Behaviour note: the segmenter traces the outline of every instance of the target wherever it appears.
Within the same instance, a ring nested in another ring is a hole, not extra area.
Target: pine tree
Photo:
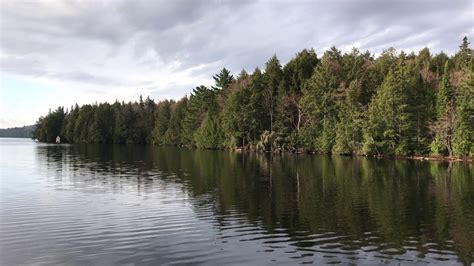
[[[208,109],[213,92],[206,87],[201,85],[201,86],[195,88],[188,101],[186,112],[185,116],[182,123],[182,130],[183,128],[182,136],[182,140],[184,144],[195,145],[194,135],[201,124],[205,116]]]
[[[449,65],[446,61],[442,79],[439,85],[436,102],[437,120],[431,127],[435,134],[435,138],[431,145],[431,151],[435,154],[447,154],[449,156],[453,156],[452,139],[454,124],[455,100],[455,96],[454,89],[449,80]]]
[[[459,50],[456,54],[454,59],[456,68],[459,69],[470,69],[470,71],[474,71],[472,65],[470,65],[471,60],[474,55],[471,48],[469,47],[470,43],[467,38],[466,36],[465,36],[462,41],[461,45],[459,46]]]
[[[179,145],[183,143],[182,131],[183,131],[182,127],[182,123],[185,116],[187,107],[188,100],[185,96],[174,105],[171,112],[171,116],[169,122],[168,127],[163,137],[163,143],[167,145]]]
[[[67,116],[65,124],[65,136],[64,136],[67,142],[73,143],[74,141],[74,129],[76,121],[78,116],[79,108],[77,102],[75,106],[71,106],[71,110]]]
[[[251,81],[249,86],[250,94],[250,98],[248,108],[254,114],[249,133],[251,140],[258,140],[260,136],[265,130],[270,128],[270,114],[266,111],[265,96],[265,88],[264,77],[262,73],[259,68],[256,68],[252,74]]]
[[[37,122],[35,131],[33,132],[33,136],[43,142],[54,142],[57,136],[62,136],[63,126],[65,120],[66,114],[64,107],[58,107],[55,111],[51,112],[45,117],[41,117]]]
[[[390,71],[384,81],[381,87],[372,101],[369,106],[367,123],[364,129],[364,152],[367,154],[405,155],[409,153],[408,140],[408,133],[411,127],[410,123],[411,119],[411,115],[409,112],[408,97],[409,85],[406,70],[404,65],[399,65],[395,69]]]
[[[435,114],[434,105],[434,100],[435,96],[430,84],[423,81],[421,75],[416,73],[411,73],[412,86],[409,95],[409,109],[412,116],[412,129],[410,133],[410,150],[417,154],[424,154],[428,153],[428,147],[430,142],[429,123]]]
[[[89,129],[88,138],[87,143],[113,143],[114,115],[111,105],[107,103],[105,103],[98,106],[94,106],[92,110],[93,114],[92,120]]]
[[[275,116],[275,108],[277,97],[278,88],[279,88],[282,77],[282,69],[278,59],[275,54],[266,64],[265,72],[264,75],[264,79],[265,83],[263,93],[264,98],[263,98],[266,110],[268,112],[270,119],[270,127],[269,129],[271,133],[273,130],[273,124]]]
[[[233,148],[237,146],[245,146],[249,141],[256,125],[256,121],[255,117],[257,116],[254,109],[250,106],[251,90],[249,83],[250,77],[241,77],[238,82],[240,86],[231,93],[224,108],[222,118],[225,131],[227,138],[226,146]]]
[[[362,131],[365,118],[363,107],[360,101],[360,93],[362,85],[360,81],[357,79],[351,82],[346,92],[345,100],[341,104],[339,112],[339,121],[336,127],[336,134],[334,152],[340,154],[350,154],[359,152],[363,141],[363,135]]]
[[[144,110],[142,114],[141,112],[141,116],[143,120],[143,124],[141,126],[143,127],[143,131],[145,138],[145,142],[148,143],[152,144],[153,142],[153,130],[155,127],[156,118],[157,114],[156,115],[157,111],[158,108],[154,101],[148,97],[147,97],[144,103]]]
[[[169,126],[169,124],[171,116],[171,102],[167,100],[158,103],[156,119],[155,126],[153,130],[153,139],[152,143],[156,145],[160,145],[164,143],[165,142],[164,137],[165,134]]]
[[[307,146],[326,153],[331,151],[334,144],[335,129],[337,114],[337,108],[335,103],[336,99],[336,93],[341,83],[341,73],[342,69],[341,54],[334,46],[331,50],[326,52],[323,57],[321,63],[317,66],[303,91],[302,105],[302,109],[307,118],[307,122],[301,134],[302,141]]]
[[[226,89],[234,80],[234,78],[230,71],[228,69],[224,68],[219,72],[219,73],[213,76],[213,78],[215,82],[215,87],[212,87],[213,89],[217,91]]]
[[[216,98],[215,94],[211,94],[211,98],[209,100],[209,108],[206,114],[204,119],[201,124],[194,136],[194,140],[197,147],[201,148],[212,149],[218,149],[223,147],[224,139],[224,133],[221,124],[221,120],[220,116],[218,112]]]
[[[457,156],[474,156],[474,87],[473,74],[470,70],[470,65],[465,70],[466,72],[458,91],[457,99],[457,105],[455,113],[453,144],[453,153]]]
[[[303,123],[303,111],[301,102],[302,94],[302,90],[308,80],[311,76],[315,68],[319,61],[316,54],[313,49],[309,50],[304,49],[285,65],[283,69],[283,77],[278,94],[276,126],[281,134],[290,134],[293,130],[299,131]]]

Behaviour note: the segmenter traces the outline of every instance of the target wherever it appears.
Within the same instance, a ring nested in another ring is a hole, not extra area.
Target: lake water
[[[333,156],[272,156],[265,154],[242,154],[227,152],[132,146],[80,145],[55,145],[39,144],[27,139],[0,139],[0,265],[106,265],[115,264],[138,265],[193,264],[250,264],[254,265],[310,263],[411,264],[433,263],[447,265],[472,263],[474,255],[474,165],[458,163],[379,160]]]

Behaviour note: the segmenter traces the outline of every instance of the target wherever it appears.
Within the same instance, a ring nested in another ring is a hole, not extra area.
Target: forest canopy
[[[208,87],[201,85],[194,88],[191,94],[177,101],[167,100],[156,102],[148,97],[137,102],[123,102],[76,105],[67,109],[60,107],[37,120],[34,137],[44,142],[54,142],[56,136],[69,143],[105,143],[191,146],[212,149],[239,148],[269,151],[312,151],[321,153],[383,155],[411,155],[474,156],[474,112],[473,53],[468,40],[465,36],[453,57],[444,53],[432,54],[427,47],[416,53],[398,52],[392,48],[385,50],[377,58],[367,51],[363,53],[357,49],[344,53],[333,47],[319,57],[313,49],[303,49],[283,67],[275,54],[266,63],[264,69],[256,68],[251,74],[243,70],[238,74],[232,74],[226,67],[212,77],[215,82],[214,86]]]

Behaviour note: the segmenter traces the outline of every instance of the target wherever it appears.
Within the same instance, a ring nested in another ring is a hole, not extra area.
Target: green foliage
[[[275,54],[268,60],[263,73],[257,67],[252,74],[243,70],[236,78],[225,67],[212,77],[215,83],[214,87],[197,86],[189,96],[177,101],[167,100],[156,103],[148,97],[144,100],[141,96],[138,102],[121,102],[74,106],[68,112],[61,107],[38,120],[34,136],[42,141],[53,142],[58,134],[65,142],[78,143],[134,143],[162,145],[182,145],[213,149],[242,147],[276,152],[281,151],[308,150],[322,153],[400,155],[431,153],[452,156],[473,156],[474,115],[473,106],[473,54],[466,37],[453,57],[441,53],[434,55],[426,47],[418,53],[405,54],[390,47],[375,59],[369,52],[361,52],[356,49],[344,54],[333,46],[320,59],[313,50],[302,50],[283,67]]]
[[[244,146],[249,140],[253,132],[257,126],[255,116],[257,115],[250,106],[250,100],[251,92],[249,86],[242,86],[233,91],[229,97],[223,110],[223,116],[222,118],[225,131],[228,141],[228,147]],[[248,77],[242,80],[247,81]]]
[[[218,113],[218,108],[216,100],[216,96],[214,92],[209,93],[209,98],[207,98],[208,103],[208,107],[207,112],[204,119],[201,124],[194,137],[197,147],[201,148],[214,149],[218,149],[223,147],[224,137],[220,115]]]
[[[187,105],[188,101],[187,97],[183,98],[175,104],[171,111],[171,116],[166,131],[163,136],[163,144],[168,145],[180,145],[184,143],[182,135],[182,131],[183,131],[181,122],[182,122],[185,116],[187,111]]]
[[[474,90],[473,73],[469,72],[461,83],[457,97],[456,118],[454,127],[453,148],[454,154],[457,156],[474,156]]]
[[[456,54],[454,58],[454,64],[460,69],[468,69],[473,72],[473,66],[471,65],[471,61],[474,55],[472,49],[469,47],[470,43],[467,38],[466,36],[465,36],[462,41],[461,45],[459,46],[459,50]]]
[[[346,92],[345,100],[343,104],[341,104],[339,115],[339,122],[336,126],[336,135],[334,147],[334,152],[340,154],[349,154],[361,152],[361,147],[363,140],[363,134],[362,132],[366,116],[363,107],[358,98],[358,94],[361,89],[362,85],[359,80],[354,80],[349,86]]]
[[[450,83],[449,78],[449,65],[447,61],[445,64],[444,71],[441,82],[440,83],[437,95],[437,113],[438,117],[443,117],[451,105],[453,105],[453,103],[455,95],[454,90]]]
[[[306,130],[310,128],[313,135],[310,140],[305,137],[306,141],[310,142],[312,147],[322,152],[330,152],[334,144],[335,128],[335,122],[338,112],[336,103],[338,90],[342,79],[342,57],[340,51],[334,47],[325,53],[321,62],[315,69],[314,73],[308,81],[303,91],[302,108],[307,117],[307,121]]]
[[[257,149],[264,151],[268,151],[272,150],[273,146],[273,143],[275,139],[275,133],[271,132],[266,130],[261,134],[260,139],[257,143]]]
[[[186,112],[184,118],[182,122],[182,130],[183,128],[182,136],[183,142],[191,145],[195,145],[194,135],[198,129],[201,125],[203,120],[206,116],[206,113],[209,106],[214,97],[214,92],[210,90],[206,87],[201,85],[201,86],[195,88],[189,99],[187,106]]]
[[[91,126],[89,128],[89,138],[86,142],[99,143],[113,143],[114,117],[114,113],[112,109],[111,105],[106,103],[102,105],[99,105],[93,113],[92,122]]]
[[[364,130],[364,135],[365,141],[364,152],[370,154],[392,154],[405,155],[409,153],[407,134],[410,128],[411,114],[409,113],[408,94],[410,84],[407,82],[408,77],[403,65],[389,72],[377,94],[369,105],[368,114],[368,119],[367,124]]]
[[[316,66],[319,62],[316,54],[313,49],[309,50],[304,49],[285,65],[283,69],[283,78],[279,86],[277,102],[277,114],[275,126],[280,133],[288,135],[294,130],[299,131],[303,123],[303,111],[301,102],[302,94],[302,90],[311,76]]]
[[[216,87],[213,87],[214,90],[222,90],[227,88],[234,80],[234,78],[230,71],[225,68],[223,68],[219,73],[213,76],[214,82],[215,80]]]
[[[155,125],[153,133],[153,143],[156,144],[163,144],[166,142],[164,136],[167,130],[170,123],[171,115],[171,105],[174,103],[169,101],[164,101],[159,103],[158,102],[157,110],[158,108],[157,113]]]
[[[409,99],[408,100],[409,107],[408,109],[411,114],[411,127],[408,139],[409,148],[412,153],[419,154],[424,154],[429,153],[429,149],[431,137],[430,130],[429,131],[430,122],[435,116],[435,98],[436,100],[435,92],[431,89],[433,82],[428,78],[424,78],[421,73],[425,73],[427,65],[412,64],[409,65],[410,84],[411,84],[408,94]]]
[[[283,91],[279,93],[285,93],[287,94],[296,92],[300,92],[306,82],[312,75],[315,68],[319,62],[319,60],[314,50],[312,49],[309,50],[305,49],[304,50],[296,54],[295,58],[291,59],[283,68],[283,86],[281,87]]]
[[[206,116],[202,123],[202,124],[198,130],[195,135],[195,141],[196,145],[200,148],[213,149],[219,149],[223,147],[224,137],[224,133],[221,127],[220,120],[218,116],[215,112],[209,112]]]
[[[282,69],[278,58],[274,54],[266,64],[265,72],[263,77],[264,79],[263,100],[265,110],[269,115],[270,120],[269,123],[270,127],[269,129],[271,133],[273,130],[273,124],[275,116],[277,99],[277,95],[279,86],[282,79]]]
[[[449,66],[448,62],[445,63],[444,72],[441,81],[439,85],[436,100],[436,107],[437,115],[435,123],[434,122],[432,126],[435,137],[437,139],[441,142],[444,147],[438,150],[448,151],[446,155],[451,156],[453,155],[452,138],[454,127],[455,101],[455,92],[449,78]]]
[[[51,112],[45,117],[40,117],[37,123],[36,129],[33,133],[33,137],[38,139],[44,142],[54,142],[57,136],[61,136],[63,131],[63,127],[64,121],[66,114],[63,107],[58,107],[55,111]]]
[[[264,86],[265,86],[263,74],[261,73],[260,69],[256,68],[252,76],[251,81],[249,87],[250,93],[250,97],[248,109],[255,114],[253,117],[255,120],[252,124],[249,133],[250,137],[254,140],[258,138],[261,133],[265,130],[270,128],[270,117],[269,113],[265,111],[264,90]]]
[[[445,146],[442,141],[439,137],[435,137],[430,145],[430,148],[431,154],[436,155],[444,155],[446,152]]]

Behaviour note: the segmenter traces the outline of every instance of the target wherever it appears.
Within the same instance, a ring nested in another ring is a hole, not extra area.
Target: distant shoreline
[[[33,136],[33,131],[35,130],[36,126],[37,125],[29,125],[21,127],[4,128],[0,129],[0,137],[5,138],[32,138]]]

